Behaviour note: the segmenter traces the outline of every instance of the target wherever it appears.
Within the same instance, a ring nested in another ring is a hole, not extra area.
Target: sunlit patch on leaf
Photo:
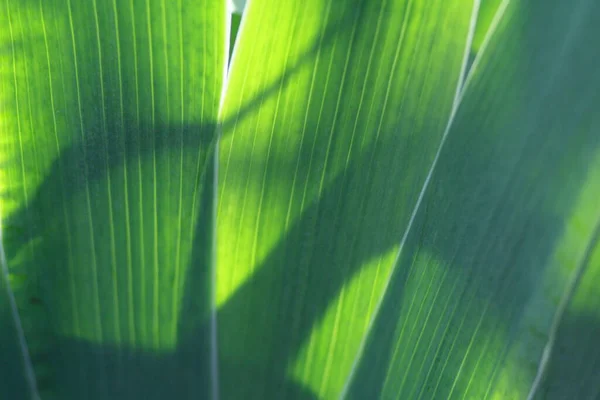
[[[320,398],[333,398],[342,391],[345,379],[349,375],[353,362],[353,355],[357,353],[362,339],[367,332],[377,303],[377,299],[381,296],[392,264],[397,254],[397,247],[393,247],[373,260],[367,261],[353,277],[343,286],[337,297],[330,302],[322,319],[316,323],[310,334],[305,341],[295,360],[288,367],[288,374],[296,381],[311,388],[313,392],[318,394]],[[316,374],[310,366],[315,364],[326,365],[325,374]],[[345,329],[350,323],[355,324],[356,329],[350,330]],[[371,294],[367,296],[366,288],[371,288]],[[363,320],[362,326],[356,323]]]

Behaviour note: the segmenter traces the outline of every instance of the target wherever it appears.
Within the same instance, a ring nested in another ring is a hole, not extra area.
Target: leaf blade
[[[431,164],[457,91],[472,11],[472,3],[442,2],[428,7],[421,1],[364,2],[336,4],[324,0],[292,5],[257,1],[249,4],[244,15],[224,104],[225,127],[221,143],[218,237],[228,239],[219,244],[217,297],[223,390],[233,390],[229,396],[309,398],[313,396],[334,397],[340,392],[374,301],[380,294],[383,279],[394,258],[387,253],[398,244],[427,171],[419,168]],[[384,190],[394,182],[393,193],[405,191],[401,207],[395,208],[395,199]],[[369,282],[346,282],[369,268],[380,273],[369,273]],[[270,36],[261,35],[260,26],[274,26],[279,34]],[[248,103],[257,102],[254,114],[245,112]],[[363,313],[350,326],[344,327],[355,313]],[[387,173],[404,167],[409,173],[394,172],[388,181]],[[423,111],[429,106],[436,111],[426,118]],[[384,209],[394,215],[386,220]],[[360,233],[364,227],[375,235]],[[378,231],[372,228],[379,224],[385,227]],[[361,292],[367,300],[358,301]],[[419,142],[428,144],[419,150]]]
[[[8,2],[3,3],[1,42],[18,49],[7,56],[11,64],[2,63],[0,97],[12,113],[3,114],[0,183],[9,193],[0,200],[9,269],[26,275],[29,285],[16,296],[29,328],[25,334],[34,350],[34,364],[44,395],[56,394],[64,398],[92,398],[140,396],[153,399],[175,394],[209,396],[212,390],[210,380],[215,368],[210,362],[211,266],[214,180],[212,175],[218,107],[226,60],[225,35],[225,2],[179,0],[168,6],[166,1],[94,1],[85,3],[63,0]],[[170,379],[147,380],[153,376],[167,373]],[[15,32],[9,33],[6,22],[11,21]]]
[[[571,4],[556,1],[549,9],[546,2],[510,3],[498,29],[473,72],[471,85],[466,90],[414,227],[398,265],[398,270],[349,393],[349,398],[363,398],[397,396],[411,398],[461,397],[466,398],[524,398],[529,392],[560,296],[566,287],[563,277],[578,269],[599,214],[592,205],[582,206],[577,195],[597,186],[589,181],[598,143],[593,133],[598,121],[590,112],[597,99],[594,93],[598,80],[591,67],[599,54],[586,51],[586,39],[596,27],[597,9],[587,1]],[[566,224],[576,215],[585,215],[585,223],[578,218],[577,230]],[[401,349],[389,356],[385,353],[388,348]],[[413,369],[414,359],[421,360],[421,367]],[[542,33],[539,26],[553,26]],[[575,75],[582,79],[564,79]],[[381,380],[386,375],[395,379]]]

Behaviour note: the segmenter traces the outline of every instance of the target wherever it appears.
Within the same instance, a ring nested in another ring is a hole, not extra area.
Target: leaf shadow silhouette
[[[414,258],[423,251],[431,252],[459,285],[448,311],[434,310],[449,327],[448,334],[428,332],[423,335],[437,342],[432,351],[418,356],[432,367],[432,376],[417,375],[404,389],[415,395],[433,396],[438,385],[448,390],[455,384],[467,391],[469,382],[457,381],[463,356],[474,365],[492,340],[481,340],[481,348],[468,351],[472,333],[480,330],[494,339],[504,335],[505,345],[495,361],[478,370],[479,378],[493,386],[498,371],[517,335],[526,304],[537,288],[561,235],[594,160],[600,144],[591,129],[583,129],[569,135],[554,127],[555,121],[540,112],[535,128],[524,132],[518,121],[509,120],[501,131],[482,132],[480,127],[463,124],[459,137],[448,142],[418,212],[365,347],[365,351],[356,366],[356,379],[350,387],[351,399],[381,398],[383,387],[382,379],[395,361],[393,355],[400,318],[411,311],[403,309],[410,269]],[[384,210],[394,196],[407,196],[401,190],[402,180],[374,181],[368,171],[374,161],[378,171],[403,171],[402,155],[410,151],[408,143],[397,142],[400,135],[390,135],[351,160],[350,166],[339,174],[316,201],[307,208],[248,279],[217,311],[222,390],[230,398],[238,398],[247,393],[256,393],[252,398],[295,398],[280,386],[311,332],[342,288],[367,261],[397,246],[404,232],[406,220],[387,221],[383,218],[373,218],[368,234],[373,236],[358,249],[344,246],[347,239],[357,237],[364,228],[356,218],[349,218],[347,211],[359,203],[378,205]],[[588,106],[581,105],[570,116],[575,126],[587,126]],[[379,148],[402,148],[393,158],[379,158]],[[239,370],[243,365],[253,376],[246,381]],[[572,64],[564,73],[575,71],[587,64]],[[402,348],[400,360],[406,360],[412,349]],[[535,348],[533,362],[539,362]]]
[[[316,395],[287,376],[287,368],[343,286],[366,262],[397,245],[405,227],[400,221],[385,221],[385,216],[369,222],[374,225],[387,225],[388,229],[374,230],[368,242],[357,241],[357,250],[340,247],[337,241],[360,235],[363,225],[351,218],[341,218],[357,205],[346,201],[346,194],[362,193],[358,201],[377,208],[379,201],[389,203],[402,192],[400,186],[391,188],[382,181],[372,181],[369,169],[374,161],[377,169],[393,171],[402,170],[404,160],[400,157],[378,158],[378,149],[392,146],[403,148],[391,136],[361,153],[325,190],[322,196],[307,208],[254,274],[217,312],[218,329],[225,335],[218,345],[252,354],[264,354],[267,358],[256,363],[219,356],[220,376],[237,377],[232,381],[224,380],[219,383],[223,398],[285,398],[314,399]],[[34,361],[38,370],[50,365],[53,370],[41,386],[54,391],[62,390],[67,397],[96,399],[141,397],[150,399],[206,397],[216,380],[213,362],[213,327],[209,308],[212,277],[208,267],[212,249],[212,239],[202,214],[195,222],[192,253],[185,283],[177,348],[166,351],[154,351],[130,348],[126,345],[97,344],[75,338],[58,337],[56,344],[36,353]],[[27,245],[44,246],[37,251],[55,262],[50,267],[41,259],[32,260],[30,273],[40,286],[42,305],[30,303],[29,308],[44,307],[52,324],[52,311],[57,289],[65,285],[66,244],[58,215],[55,221],[39,220],[36,215],[50,215],[81,192],[87,184],[101,181],[115,168],[151,154],[165,154],[183,147],[187,150],[207,149],[206,160],[210,160],[216,126],[212,124],[136,126],[132,121],[126,121],[122,132],[135,132],[140,135],[111,136],[108,141],[92,128],[83,143],[77,142],[62,151],[31,202],[7,221],[7,241],[14,254]],[[449,204],[442,212],[452,215],[462,215],[461,197],[448,199],[458,182],[452,170],[442,170],[435,196],[429,197],[423,206],[434,208],[438,202]],[[272,95],[290,80],[303,63],[310,61],[316,52],[316,44],[258,97],[241,108],[238,117],[243,118],[254,110],[259,100]],[[374,328],[383,345],[392,343],[393,322],[406,310],[386,301]],[[379,376],[390,361],[390,353],[370,352],[367,347],[368,355],[359,366],[360,375],[366,377]],[[456,255],[457,241],[449,240],[441,247],[438,242],[428,243],[443,260],[450,260]],[[325,44],[348,28],[343,15],[326,29]],[[537,232],[555,224],[544,215],[525,215]],[[400,269],[393,279],[394,294],[402,296],[408,270]],[[424,213],[417,222],[416,229],[426,233],[437,223],[435,217]],[[464,231],[463,221],[459,217],[443,228],[448,238]],[[525,281],[516,297],[524,296],[533,283],[527,272],[515,273]],[[406,257],[425,245],[417,234],[417,239],[407,242]],[[274,313],[270,289],[279,286],[281,303]],[[542,248],[549,249],[555,238],[548,233],[532,240],[540,240]],[[203,204],[214,200],[210,184],[201,187]],[[508,213],[520,208],[517,202],[504,205]],[[315,259],[331,259],[331,264],[316,264]],[[227,132],[232,121],[224,121],[222,131]],[[41,244],[31,244],[38,237],[43,237]],[[106,153],[95,152],[107,144]],[[304,292],[296,297],[296,289],[302,287]],[[202,181],[212,175],[209,169]],[[487,236],[483,242],[494,240]]]
[[[82,140],[75,139],[63,148],[44,175],[43,181],[25,205],[3,221],[4,237],[13,272],[26,277],[29,283],[26,289],[17,292],[21,317],[28,327],[27,338],[32,350],[32,356],[41,391],[50,395],[94,399],[139,397],[151,399],[172,396],[179,398],[206,398],[214,388],[214,369],[210,366],[213,325],[210,316],[212,276],[209,268],[212,250],[211,233],[214,227],[207,223],[206,215],[199,215],[196,221],[189,221],[195,228],[192,238],[193,253],[187,263],[187,276],[180,279],[185,287],[180,315],[170,317],[179,319],[177,347],[166,351],[145,350],[125,344],[97,343],[58,332],[59,327],[74,323],[75,315],[56,314],[57,306],[64,306],[71,272],[66,267],[69,263],[67,227],[60,210],[66,206],[69,222],[78,226],[78,221],[71,219],[71,208],[81,202],[85,192],[91,187],[102,185],[121,168],[127,168],[141,160],[185,153],[185,167],[195,168],[197,156],[203,158],[199,164],[207,166],[197,178],[198,202],[205,205],[213,201],[212,160],[217,131],[227,132],[234,120],[225,120],[217,127],[215,123],[187,124],[157,122],[153,126],[125,113],[119,123],[111,118],[105,127],[98,114],[86,113],[82,124],[85,128]],[[242,119],[256,108],[259,103],[290,82],[303,65],[313,59],[318,48],[317,40],[291,66],[238,111],[237,120]],[[74,279],[82,284],[78,291],[91,295],[95,289],[87,272],[89,259],[83,257]],[[106,216],[105,192],[93,188],[88,209],[96,216]],[[321,43],[327,45],[341,31],[348,28],[343,14],[329,23]],[[102,219],[93,234],[101,240],[100,253],[108,253],[108,228]],[[115,213],[121,217],[127,208],[122,202],[122,188],[113,182],[111,187],[116,194]],[[309,391],[291,382],[281,383],[301,398],[313,398]],[[116,99],[106,96],[106,116],[119,115],[120,111]],[[100,268],[108,268],[108,254],[100,254]],[[144,334],[137,325],[133,332],[120,332],[124,335],[136,336]],[[156,186],[168,192],[174,188],[160,180]],[[105,296],[111,291],[100,281],[100,295]],[[125,262],[124,254],[118,254],[119,265]],[[148,233],[143,232],[137,241],[143,241]],[[63,12],[56,3],[54,13]],[[78,138],[77,127],[71,137]],[[145,269],[140,259],[133,260]],[[117,218],[118,224],[126,220]],[[74,233],[81,236],[83,230]],[[119,236],[117,241],[126,239]]]
[[[371,148],[329,184],[320,198],[308,207],[247,281],[219,308],[217,315],[222,384],[223,398],[296,398],[277,382],[285,381],[289,366],[308,337],[344,284],[369,260],[394,246],[399,235],[399,227],[373,232],[368,244],[356,243],[357,250],[352,257],[352,250],[340,247],[341,237],[357,237],[362,226],[352,219],[343,218],[354,205],[343,199],[356,189],[362,191],[361,195],[371,197],[376,191],[369,190],[368,174],[362,173],[375,149]],[[247,370],[253,370],[252,379],[247,379],[238,370],[240,360],[229,358],[232,353],[258,357],[253,364],[250,360]],[[246,397],[248,393],[256,393],[250,397]],[[275,383],[273,377],[279,377]]]
[[[370,147],[330,184],[319,199],[307,209],[251,276],[218,310],[219,343],[222,390],[226,398],[297,398],[277,383],[285,380],[291,362],[295,360],[316,324],[322,319],[329,305],[339,294],[343,286],[369,261],[397,247],[406,227],[406,220],[393,216],[386,221],[385,216],[374,214],[370,226],[380,228],[369,230],[369,241],[356,241],[357,249],[347,248],[344,244],[346,239],[360,237],[365,226],[351,218],[343,218],[354,205],[347,197],[363,197],[359,202],[371,203],[373,207],[388,205],[394,196],[401,196],[401,183],[396,181],[397,188],[386,187],[383,183],[375,184],[366,170],[378,148],[402,147],[392,139]],[[402,254],[402,259],[391,284],[396,298],[402,298],[410,270],[401,266],[425,245],[419,240],[408,242]],[[404,311],[401,301],[387,301],[379,313],[384,333],[377,336],[380,341],[391,341],[396,323]],[[375,353],[375,358],[369,357],[360,366],[359,374],[365,370],[365,376],[381,376],[390,360],[391,351]],[[231,354],[253,354],[257,360],[246,367],[246,373],[239,373],[240,364],[248,361],[231,359]],[[402,161],[396,158],[374,162],[378,171],[390,171]],[[443,259],[452,259],[456,249],[451,245],[446,248],[436,248],[436,254]],[[540,216],[533,216],[541,229],[547,224]],[[451,178],[443,181],[446,190],[454,184]],[[356,398],[377,398],[377,392]],[[252,379],[245,380],[248,371],[252,371]],[[416,236],[420,237],[425,234],[423,229]],[[278,304],[273,304],[273,299],[280,299]],[[246,397],[248,393],[257,393],[253,396]],[[459,270],[454,273],[465,273]]]
[[[64,203],[69,207],[82,202],[81,195],[87,188],[103,183],[112,170],[141,159],[186,153],[185,165],[196,164],[193,154],[206,159],[211,156],[208,149],[212,142],[211,136],[215,134],[215,124],[142,127],[130,123],[123,138],[116,130],[106,139],[100,134],[88,131],[85,143],[76,143],[62,151],[49,170],[48,174],[26,207],[13,214],[5,222],[5,246],[15,258],[13,272],[27,277],[30,286],[17,294],[21,317],[32,328],[27,331],[33,359],[41,389],[79,398],[116,398],[120,390],[130,390],[121,394],[127,398],[132,393],[153,393],[157,396],[163,396],[183,379],[187,382],[201,382],[197,376],[192,377],[189,371],[176,368],[177,358],[167,352],[163,354],[115,345],[90,343],[83,339],[65,337],[59,326],[77,326],[76,315],[64,312],[64,302],[74,301],[68,284],[71,279],[82,286],[77,292],[93,296],[94,286],[90,276],[91,254],[82,258],[74,277],[68,268],[69,246],[65,222],[61,211]],[[109,245],[106,221],[99,221],[95,232],[97,252],[109,252]],[[206,276],[196,282],[208,286],[198,289],[206,315],[210,306],[210,299],[208,263],[202,263],[201,268]],[[105,193],[101,190],[90,197],[90,213],[109,216],[104,212]],[[127,295],[127,287],[110,288],[99,279],[100,299],[111,297],[116,289]],[[125,337],[140,337],[142,327],[136,326],[133,332],[122,327],[119,334]],[[111,335],[110,317],[104,319],[100,334]],[[152,376],[162,371],[164,379],[142,380],[141,370]],[[189,391],[189,396],[205,393],[207,385]],[[125,206],[115,202],[115,215],[123,215]],[[135,310],[128,310],[132,314],[141,311],[137,292],[131,295],[136,297]],[[150,265],[137,264],[134,259],[134,278],[139,277],[135,272]],[[122,378],[114,375],[115,371],[130,377],[129,387]],[[119,253],[117,262],[124,267],[128,264],[126,259]],[[167,182],[156,182],[161,190],[167,190]],[[32,256],[24,259],[20,254],[27,253],[30,246]],[[201,191],[210,190],[210,185],[199,185]],[[98,267],[104,270],[110,267],[101,261]],[[173,374],[169,372],[163,364],[173,367]],[[110,143],[105,152],[101,151],[105,143]],[[41,319],[33,323],[28,321],[39,318],[41,314]],[[159,199],[158,206],[165,205]],[[90,308],[89,313],[98,312]]]
[[[464,357],[465,369],[474,365],[480,357],[486,357],[486,348],[492,340],[503,340],[504,348],[498,351],[494,361],[473,370],[478,374],[472,381],[489,382],[492,388],[497,378],[497,373],[523,326],[521,319],[526,311],[523,306],[533,296],[552,261],[557,244],[562,240],[563,231],[594,160],[600,144],[592,133],[582,131],[571,147],[565,144],[563,132],[540,129],[525,136],[504,136],[491,139],[474,128],[460,137],[448,142],[427,190],[386,295],[383,300],[381,311],[375,321],[349,390],[350,398],[379,398],[384,390],[383,379],[391,368],[403,368],[417,338],[405,336],[398,356],[388,350],[398,346],[398,326],[393,322],[400,314],[396,308],[402,301],[406,270],[412,268],[415,258],[424,251],[432,253],[458,284],[456,292],[438,307],[434,305],[431,311],[448,330],[425,331],[430,325],[421,325],[422,340],[431,340],[432,348],[413,355],[432,368],[426,378],[414,371],[405,371],[407,384],[400,396],[418,395],[429,398],[448,395],[435,390],[448,390],[455,385],[461,390],[469,388],[468,376],[459,373]],[[538,363],[541,352],[540,342],[535,342],[529,350],[532,364]],[[472,348],[470,341],[475,334],[488,336],[477,344],[482,347]],[[469,148],[468,163],[457,156]],[[478,398],[482,393],[469,394]]]

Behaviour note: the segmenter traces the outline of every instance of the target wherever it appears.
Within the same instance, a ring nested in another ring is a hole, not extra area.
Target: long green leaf
[[[374,308],[386,284],[398,247],[446,125],[465,64],[477,9],[471,2],[460,0],[406,0],[348,1],[316,0],[293,2],[254,0],[247,5],[233,58],[223,110],[224,126],[220,144],[217,289],[220,375],[224,398],[333,398],[340,394]]]
[[[593,43],[600,33],[600,5],[595,1],[582,0],[566,2],[534,0],[526,2],[503,1],[498,29],[476,63],[412,227],[394,271],[394,275],[348,387],[347,398],[369,398],[430,399],[434,398],[523,399],[536,394],[539,372],[544,372],[548,350],[555,346],[556,327],[561,325],[563,341],[569,328],[578,299],[595,298],[588,305],[597,304],[598,295],[589,293],[598,267],[583,272],[597,261],[596,254],[600,213],[597,200],[600,193],[599,174],[600,116],[597,111],[600,89],[600,76],[597,72],[600,55]],[[567,391],[550,390],[540,398],[581,398],[577,394],[592,394],[574,387]],[[595,360],[578,365],[573,357],[569,366],[574,371],[589,371]],[[577,284],[583,278],[567,315],[563,311]],[[592,383],[597,391],[598,384],[581,375],[578,384]],[[550,380],[558,374],[551,370]],[[590,346],[591,339],[581,346]]]
[[[199,0],[1,0],[0,5],[0,101],[4,107],[0,119],[0,176],[3,241],[11,277],[23,277],[25,283],[14,291],[41,394],[62,399],[209,397],[215,365],[210,359],[211,260],[214,180],[211,146],[215,139],[218,108],[227,53],[225,39],[226,1]],[[20,393],[2,393],[8,398],[25,398]],[[3,364],[0,371],[15,367]]]

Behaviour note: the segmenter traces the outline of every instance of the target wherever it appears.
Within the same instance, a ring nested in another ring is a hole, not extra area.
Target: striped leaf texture
[[[141,398],[150,399],[208,397],[211,391],[210,333],[214,194],[214,149],[218,108],[226,64],[225,3],[207,0],[148,1],[142,0],[3,0],[0,6],[0,126],[0,175],[4,268],[8,269],[17,309],[2,301],[3,321],[18,314],[30,355],[29,365],[37,380],[37,387],[30,387],[34,397],[64,399]],[[7,380],[2,398],[27,399],[23,388],[10,389],[17,381]],[[1,371],[15,370],[3,357]],[[2,329],[15,321],[2,323]]]
[[[600,3],[593,0],[248,0],[0,0],[0,399],[110,399],[293,399],[410,399],[600,399],[600,205],[600,71]]]

